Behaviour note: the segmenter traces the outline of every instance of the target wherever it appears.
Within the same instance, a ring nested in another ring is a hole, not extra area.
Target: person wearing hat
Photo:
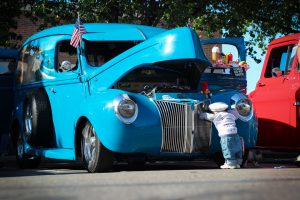
[[[234,169],[239,168],[242,163],[242,147],[240,138],[237,133],[237,129],[235,121],[237,119],[236,114],[233,110],[228,110],[228,105],[222,102],[217,102],[209,105],[209,109],[213,112],[211,113],[204,112],[200,113],[200,118],[208,120],[213,122],[215,126],[218,131],[218,135],[222,139],[220,140],[222,151],[225,161],[224,165],[221,166],[222,169]]]

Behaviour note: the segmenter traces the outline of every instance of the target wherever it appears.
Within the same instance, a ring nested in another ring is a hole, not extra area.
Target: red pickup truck
[[[249,96],[253,103],[258,119],[258,136],[257,147],[261,148],[281,150],[287,150],[300,151],[300,46],[300,33],[298,33],[273,40],[269,45],[261,75],[255,89]]]

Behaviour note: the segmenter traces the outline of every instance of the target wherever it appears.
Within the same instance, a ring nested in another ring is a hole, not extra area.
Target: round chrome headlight
[[[243,121],[249,121],[253,116],[253,108],[252,103],[244,94],[240,93],[236,94],[231,97],[231,108],[236,110],[239,116],[237,117]]]
[[[127,118],[131,118],[135,113],[136,108],[136,104],[131,100],[124,99],[126,100],[122,100],[119,104],[118,107],[118,111],[122,117]]]
[[[132,100],[131,100],[127,94],[124,94],[117,96],[114,101],[114,110],[116,115],[122,122],[126,124],[130,124],[134,122],[137,117],[138,112],[138,108],[136,103]]]
[[[250,114],[252,110],[252,105],[249,99],[243,99],[239,100],[236,104],[236,108],[238,112],[240,115],[245,117],[246,116],[250,115]]]

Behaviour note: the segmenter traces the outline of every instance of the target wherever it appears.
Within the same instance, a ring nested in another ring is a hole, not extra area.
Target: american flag
[[[76,48],[79,44],[80,42],[81,44],[81,37],[85,32],[86,34],[86,30],[82,23],[80,21],[79,17],[78,17],[75,24],[74,31],[73,31],[71,39],[70,44],[71,45]]]

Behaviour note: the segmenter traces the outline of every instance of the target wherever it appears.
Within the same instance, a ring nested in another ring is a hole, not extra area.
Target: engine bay
[[[135,69],[127,74],[116,83],[113,87],[114,88],[136,93],[140,93],[144,94],[148,96],[152,93],[181,93],[194,92],[198,91],[201,75],[206,67],[205,63],[199,62],[176,62],[167,62],[151,64],[147,64],[139,67]]]

